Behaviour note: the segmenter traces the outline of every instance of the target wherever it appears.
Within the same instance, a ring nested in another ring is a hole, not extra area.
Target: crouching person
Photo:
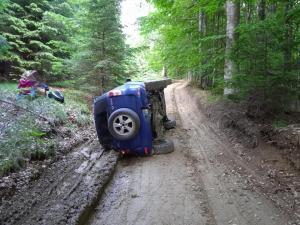
[[[30,97],[28,98],[33,99],[37,97],[37,96],[46,95],[46,93],[45,89],[41,88],[41,83],[37,80],[38,76],[38,72],[35,70],[31,70],[23,73],[20,80],[19,81],[18,87],[19,93],[16,98],[17,100],[21,99],[25,97]]]

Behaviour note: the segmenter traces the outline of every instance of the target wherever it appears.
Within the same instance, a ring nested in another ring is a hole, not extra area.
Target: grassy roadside
[[[91,114],[86,99],[88,96],[83,92],[79,90],[65,89],[62,91],[65,97],[65,103],[63,104],[43,96],[33,100],[23,99],[19,101],[14,100],[18,92],[16,88],[17,83],[0,83],[0,99],[11,102],[16,105],[8,104],[0,101],[0,176],[22,167],[28,162],[32,160],[42,160],[52,155],[55,155],[58,148],[58,140],[62,138],[56,131],[62,129],[71,132],[75,132],[83,127],[90,125],[92,122]],[[48,119],[46,121],[37,116],[37,114]]]

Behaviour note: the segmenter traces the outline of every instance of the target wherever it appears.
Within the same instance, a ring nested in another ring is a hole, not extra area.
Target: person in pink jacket
[[[36,70],[30,70],[32,71],[27,71],[23,73],[20,80],[19,81],[18,87],[19,93],[17,97],[17,100],[23,98],[21,97],[30,96],[31,98],[35,98],[37,96],[37,92],[39,92],[39,82],[37,81],[38,73]]]

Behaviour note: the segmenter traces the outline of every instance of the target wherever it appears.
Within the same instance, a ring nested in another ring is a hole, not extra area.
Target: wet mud
[[[97,140],[81,145],[66,155],[61,157],[58,161],[52,163],[41,173],[16,191],[13,196],[1,198],[0,215],[0,224],[7,225],[30,225],[34,224],[53,225],[78,224],[84,216],[89,208],[95,202],[113,173],[118,159],[118,154],[113,151],[108,152],[104,152]]]

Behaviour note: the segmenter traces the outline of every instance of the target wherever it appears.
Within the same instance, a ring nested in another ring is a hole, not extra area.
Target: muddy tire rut
[[[0,210],[0,224],[7,225],[28,225],[37,224],[39,225],[78,224],[84,215],[86,210],[98,199],[98,194],[101,193],[113,172],[118,158],[118,154],[114,152],[104,152],[96,138],[95,139],[79,146],[68,154],[50,165],[37,177],[24,186],[11,197],[2,199]]]

